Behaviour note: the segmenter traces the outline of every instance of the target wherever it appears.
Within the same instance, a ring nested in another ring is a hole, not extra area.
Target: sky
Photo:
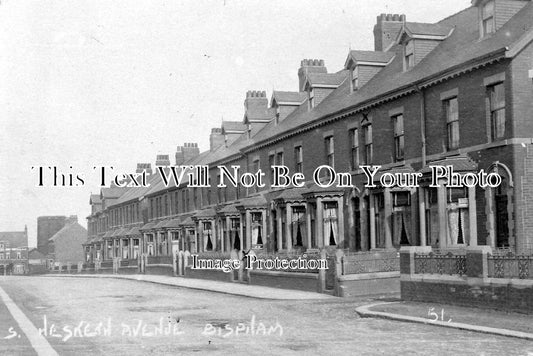
[[[147,0],[84,1],[80,0],[48,1],[0,0],[0,166],[0,231],[22,231],[27,224],[30,246],[36,245],[37,216],[77,215],[79,223],[86,227],[86,217],[90,214],[89,195],[99,193],[99,179],[92,168],[96,166],[113,166],[116,173],[134,173],[137,162],[155,162],[156,154],[170,154],[172,163],[176,146],[195,141],[202,151],[208,149],[210,128],[220,127],[221,120],[241,121],[244,116],[243,103],[247,90],[266,90],[269,98],[273,90],[298,91],[297,70],[303,58],[324,59],[329,72],[341,70],[350,49],[373,50],[373,27],[380,12],[405,14],[410,22],[436,22],[471,5],[469,0],[351,0],[329,1],[307,0],[296,1],[214,0],[179,1]],[[50,170],[45,168],[44,186],[39,186],[38,167],[54,167],[67,177],[79,175],[85,182],[76,186],[54,186]]]

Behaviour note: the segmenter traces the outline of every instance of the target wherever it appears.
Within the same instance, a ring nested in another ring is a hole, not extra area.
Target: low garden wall
[[[445,303],[449,304],[506,310],[518,312],[533,313],[533,256],[518,256],[511,253],[503,254],[498,254],[487,246],[476,246],[452,253],[437,254],[429,247],[405,247],[400,251],[401,285],[401,297],[405,300]]]

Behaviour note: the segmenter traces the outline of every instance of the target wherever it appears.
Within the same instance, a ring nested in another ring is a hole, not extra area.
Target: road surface
[[[9,277],[0,277],[0,355],[85,355],[201,355],[205,354],[234,355],[289,355],[293,354],[312,355],[440,355],[533,355],[533,343],[523,340],[432,326],[358,317],[354,307],[376,301],[370,298],[297,301],[279,301],[263,300],[203,291],[178,288],[137,281],[108,279],[49,277]],[[461,316],[453,316],[459,321]]]

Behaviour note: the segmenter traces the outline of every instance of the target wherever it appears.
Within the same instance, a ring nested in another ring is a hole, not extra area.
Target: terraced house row
[[[117,271],[175,268],[174,256],[178,250],[208,256],[228,256],[233,251],[252,251],[263,256],[316,255],[337,256],[331,260],[337,277],[332,283],[326,271],[324,291],[360,278],[351,278],[352,274],[379,272],[391,286],[399,275],[397,251],[401,246],[428,246],[442,252],[484,245],[518,254],[530,254],[533,245],[533,3],[523,0],[475,0],[472,6],[437,23],[410,23],[405,15],[383,14],[378,16],[374,29],[375,51],[349,50],[343,69],[329,72],[323,60],[303,59],[298,70],[298,91],[273,91],[269,99],[262,90],[247,91],[244,103],[244,118],[237,121],[226,121],[210,132],[210,148],[202,153],[195,143],[178,146],[173,163],[167,155],[158,156],[154,168],[149,164],[137,164],[138,171],[146,170],[151,173],[148,188],[102,188],[100,195],[91,196],[92,213],[88,218],[89,238],[85,247],[88,262],[110,268],[112,259]],[[430,186],[431,165],[449,166],[457,174],[498,172],[503,183],[497,188]],[[212,188],[188,188],[186,184],[165,186],[155,167],[172,165],[208,165]],[[239,166],[243,172],[267,171],[265,188],[216,187],[220,172],[217,166]],[[313,173],[319,165],[329,165],[337,172],[349,172],[354,183],[352,188],[321,188],[312,182]],[[293,172],[302,172],[308,180],[305,188],[272,189],[271,165],[285,165]],[[276,279],[264,271],[250,278],[274,285],[306,283],[322,278],[311,273],[276,272]],[[385,173],[421,173],[420,187],[382,186],[379,177]],[[361,165],[380,165],[374,187],[369,188]]]

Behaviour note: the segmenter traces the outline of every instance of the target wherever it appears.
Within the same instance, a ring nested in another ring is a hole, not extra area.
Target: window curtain
[[[324,210],[324,232],[325,242],[327,242],[327,245],[337,245],[338,224],[337,219],[337,215],[336,208],[329,208]]]
[[[398,247],[401,243],[402,229],[403,228],[402,213],[404,212],[398,211],[393,214],[393,234],[394,232],[393,239],[393,244]]]
[[[252,228],[252,245],[257,245],[259,240],[260,234],[260,226],[254,225]]]
[[[204,251],[211,251],[213,248],[213,244],[211,238],[211,230],[204,230],[203,234],[204,246]]]
[[[124,259],[128,259],[128,253],[129,249],[128,245],[123,245],[122,252],[122,258]]]
[[[449,210],[448,215],[449,226],[448,231],[448,235],[449,239],[448,241],[451,245],[464,244],[468,244],[469,240],[468,217],[468,209],[456,208]]]
[[[407,209],[394,212],[393,217],[393,230],[394,234],[393,239],[393,244],[397,246],[404,245],[412,245],[411,236],[410,226],[411,218],[410,210]]]
[[[404,213],[402,216],[404,231],[408,246],[409,245],[413,245],[413,242],[411,236],[411,214],[410,210],[408,211],[404,211]]]
[[[292,229],[291,228],[293,239],[292,239],[294,247],[295,246],[303,246],[306,238],[305,215],[296,213],[297,214],[293,214]]]
[[[237,250],[240,250],[240,242],[239,233],[238,231],[234,231],[233,236],[234,234],[233,244],[233,248]]]
[[[379,212],[376,219],[375,220],[377,225],[375,230],[376,230],[376,235],[377,248],[381,248],[385,247],[385,235],[384,231],[385,223],[385,216],[384,211],[383,209],[379,211]]]
[[[448,215],[448,230],[449,244],[454,245],[456,245],[458,240],[459,234],[459,213],[458,209],[452,209],[454,210],[449,210]]]

